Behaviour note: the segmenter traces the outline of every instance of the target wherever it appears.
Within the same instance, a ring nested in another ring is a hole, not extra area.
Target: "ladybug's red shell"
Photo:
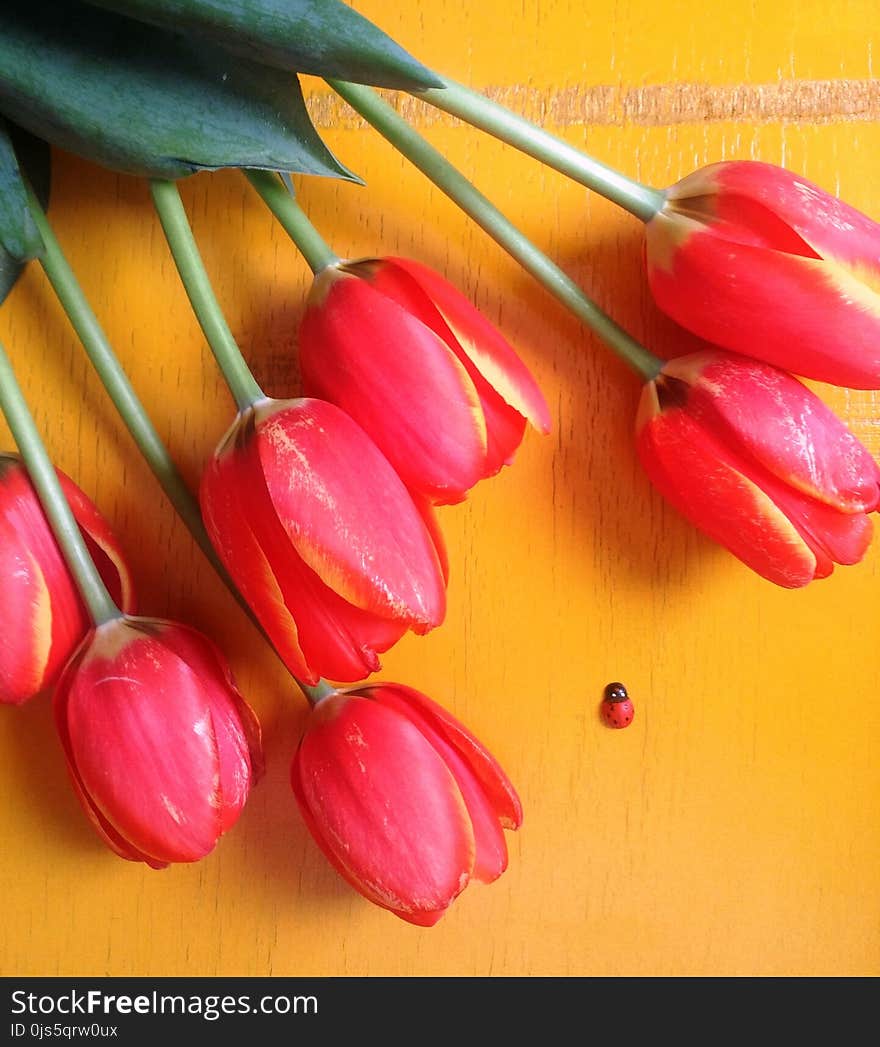
[[[615,702],[604,700],[601,707],[602,718],[608,726],[619,729],[628,726],[634,718],[634,707],[631,699],[627,698],[623,701]]]
[[[625,687],[619,683],[611,683],[606,686],[601,707],[601,714],[604,722],[610,727],[617,729],[625,728],[632,722],[634,715],[634,707]]]

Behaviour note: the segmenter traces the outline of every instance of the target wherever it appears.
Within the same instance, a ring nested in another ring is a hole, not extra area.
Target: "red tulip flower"
[[[702,530],[762,576],[782,586],[793,589],[831,574],[834,564],[855,564],[865,555],[872,535],[871,514],[880,504],[880,469],[864,446],[814,393],[786,372],[759,361],[721,351],[707,351],[671,360],[643,391],[637,427],[639,456],[652,482],[671,503]]]
[[[0,703],[21,704],[54,683],[64,665],[88,631],[90,623],[74,581],[66,565],[25,468],[18,456],[0,454]],[[123,554],[106,520],[81,490],[59,470],[58,478],[88,547],[113,598],[127,612],[134,611],[133,585]]]
[[[316,704],[292,764],[292,786],[306,825],[331,864],[362,896],[411,923],[426,926],[434,925],[471,880],[487,883],[499,877],[508,864],[503,829],[518,829],[523,817],[517,794],[501,767],[472,734],[441,707],[416,690],[397,684],[378,684],[328,696]]]
[[[200,494],[205,524],[223,562],[292,674],[310,685],[322,677],[344,681],[358,681],[379,668],[378,656],[410,630],[423,634],[441,622],[446,611],[443,545],[428,508],[419,509],[388,461],[358,425],[336,406],[313,398],[287,401],[264,400],[240,414],[203,474]]]
[[[237,819],[262,765],[259,724],[236,688],[227,665],[213,644],[197,631],[177,623],[143,618],[118,618],[96,627],[65,669],[54,694],[55,717],[71,778],[82,806],[107,845],[121,857],[159,868],[173,862],[192,862],[206,856]]]
[[[512,347],[457,289],[427,267],[399,258],[371,259],[328,266],[317,274],[298,336],[304,392],[334,402],[352,416],[375,441],[408,487],[440,505],[461,501],[472,486],[512,462],[528,423],[543,433],[550,430],[549,410],[535,381]]]
[[[722,162],[690,174],[667,191],[665,205],[646,226],[649,285],[658,304],[672,319],[714,344],[758,358],[802,376],[852,388],[880,389],[880,225],[801,177],[776,166],[758,162]]]

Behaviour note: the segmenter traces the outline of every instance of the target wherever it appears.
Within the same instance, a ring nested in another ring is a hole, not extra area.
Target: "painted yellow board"
[[[305,717],[305,701],[200,555],[126,435],[38,268],[31,267],[0,313],[0,328],[55,461],[87,490],[113,522],[129,553],[146,613],[186,620],[219,640],[266,731],[269,770],[237,825],[204,862],[158,872],[114,858],[95,838],[68,785],[46,698],[0,713],[0,899],[0,975],[878,975],[880,965],[880,662],[877,656],[880,553],[798,593],[775,589],[701,536],[660,501],[635,461],[631,434],[639,384],[610,354],[429,183],[315,80],[306,80],[312,111],[332,150],[366,179],[366,188],[317,179],[299,179],[300,200],[340,255],[404,254],[432,265],[461,287],[518,347],[544,389],[555,419],[552,436],[528,435],[514,466],[441,514],[452,562],[447,622],[425,638],[408,637],[384,658],[383,675],[429,692],[467,722],[506,766],[524,799],[525,825],[511,841],[511,868],[491,887],[470,886],[435,929],[416,929],[365,902],[336,876],[307,835],[288,789],[288,766]],[[715,7],[681,2],[541,0],[389,4],[360,0],[354,5],[430,65],[501,100],[612,165],[661,187],[701,164],[724,158],[757,158],[785,164],[880,218],[880,92],[871,61],[880,39],[872,0],[842,0],[833,13],[819,0],[735,0]],[[57,153],[51,215],[57,234],[143,401],[193,486],[234,410],[177,280],[143,183]],[[405,113],[529,235],[630,331],[665,356],[695,345],[651,304],[641,266],[641,230],[636,220],[552,172],[425,106],[406,103]],[[241,175],[225,173],[190,178],[181,189],[218,296],[261,384],[276,397],[298,393],[294,333],[310,274]],[[875,454],[880,454],[879,396],[817,387]],[[638,709],[632,727],[618,733],[602,726],[597,712],[603,685],[624,680]]]

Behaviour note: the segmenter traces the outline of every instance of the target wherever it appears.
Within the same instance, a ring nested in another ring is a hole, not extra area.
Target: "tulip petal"
[[[392,695],[396,706],[419,726],[426,726],[442,735],[456,750],[479,781],[489,800],[495,815],[504,827],[515,830],[521,826],[523,814],[520,800],[511,782],[497,761],[475,736],[443,707],[418,690],[398,684],[390,685],[376,684],[357,689],[359,693],[385,705]]]
[[[227,450],[211,459],[203,472],[199,492],[201,511],[213,544],[240,592],[257,617],[290,672],[312,685],[318,678],[308,666],[300,644],[297,625],[287,605],[272,566],[255,535],[250,522],[251,514],[255,520],[267,512],[275,515],[271,507],[244,501],[245,474],[240,459],[241,452]]]
[[[710,228],[686,218],[658,216],[647,225],[648,276],[652,293],[659,307],[680,324],[720,346],[758,358],[802,376],[859,389],[880,388],[880,297],[834,262],[782,253],[724,239]],[[677,248],[670,252],[670,237],[680,237]],[[664,224],[675,222],[679,228],[673,235]]]
[[[873,530],[872,523],[868,516],[863,513],[844,513],[780,484],[773,484],[767,479],[765,485],[768,493],[796,526],[817,557],[824,562],[827,575],[832,572],[834,563],[850,565],[860,562],[869,548]]]
[[[343,270],[326,270],[317,280],[333,280],[329,288],[316,288],[324,300],[305,311],[298,337],[304,393],[330,400],[347,412],[375,441],[407,485],[443,503],[460,502],[468,490],[483,477],[487,438],[485,421],[474,386],[453,352],[430,328],[396,302],[377,292],[368,282]]]
[[[428,267],[407,258],[384,258],[374,269],[371,279],[374,286],[390,297],[401,301],[447,343],[472,364],[490,388],[540,432],[547,433],[551,427],[549,408],[535,380],[516,352],[501,334],[456,287]],[[409,277],[417,286],[418,292],[406,287],[404,277]]]
[[[307,682],[316,683],[320,676],[346,682],[362,679],[381,667],[377,655],[387,650],[407,632],[407,623],[379,617],[353,606],[324,584],[318,576],[292,550],[287,536],[277,523],[277,528],[284,543],[274,547],[269,535],[270,525],[262,521],[257,532],[274,566],[274,577],[290,614],[299,624],[299,636],[305,658]]]
[[[68,728],[68,697],[69,687],[88,648],[89,644],[85,640],[75,655],[69,660],[62,673],[53,694],[53,713],[60,742],[64,752],[67,771],[75,794],[95,830],[109,848],[121,858],[131,861],[143,861],[155,869],[167,868],[168,862],[158,862],[150,856],[136,849],[123,838],[95,806],[88,794],[79,776],[74,759]]]
[[[485,790],[474,769],[442,733],[442,724],[432,722],[425,714],[421,705],[410,705],[408,693],[411,689],[390,685],[377,685],[371,688],[358,689],[358,693],[377,701],[384,706],[395,710],[408,719],[420,730],[444,761],[456,780],[470,816],[476,847],[472,879],[488,884],[498,878],[507,868],[508,859],[507,848],[499,818],[493,806],[492,798]]]
[[[109,592],[116,605],[126,614],[134,614],[135,608],[134,581],[117,539],[105,518],[79,488],[60,470],[56,470],[61,487],[86,542],[90,553]]]
[[[688,383],[687,410],[694,417],[787,484],[845,513],[874,511],[880,501],[880,468],[859,440],[817,395],[788,373],[747,357],[710,351],[670,360],[664,367],[664,374]]]
[[[0,702],[7,704],[20,704],[36,695],[42,689],[52,646],[52,620],[51,597],[39,565],[31,554],[22,546],[19,535],[0,517],[0,576],[4,581],[0,589]]]
[[[269,496],[280,521],[300,557],[326,585],[351,604],[381,618],[400,621],[420,633],[438,625],[445,617],[445,590],[434,544],[407,490],[386,459],[358,425],[336,406],[319,400],[305,399],[296,401],[263,403],[257,406],[257,448]]]
[[[0,702],[21,703],[55,682],[65,662],[85,635],[89,624],[86,611],[19,455],[5,454],[0,456],[0,576],[6,580],[0,592],[0,622],[15,623],[0,634]],[[131,575],[107,522],[81,490],[60,470],[55,471],[91,554],[114,601],[128,611],[134,604]]]
[[[446,907],[429,911],[408,911],[404,909],[397,909],[365,894],[361,884],[349,871],[324,839],[317,821],[311,814],[302,784],[302,772],[300,766],[300,751],[298,748],[293,759],[291,770],[291,786],[302,818],[309,833],[325,858],[337,873],[356,891],[370,901],[389,911],[405,921],[418,926],[434,926],[446,912]]]
[[[433,921],[467,885],[474,859],[474,842],[470,820],[456,781],[439,755],[410,721],[370,700],[334,694],[317,705],[295,758],[292,773],[294,791],[310,831],[335,866],[364,897],[412,922]]]
[[[1,456],[0,461],[0,570],[4,583],[0,588],[0,620],[5,626],[0,632],[0,702],[15,704],[28,700],[55,681],[64,664],[87,631],[88,623],[85,610],[24,467],[16,456]]]
[[[721,163],[704,168],[683,179],[667,191],[665,204],[661,215],[681,225],[680,234],[691,220],[712,231],[717,237],[734,243],[747,244],[781,252],[815,258],[821,257],[789,223],[758,197],[729,190],[722,185],[727,165]]]
[[[218,753],[209,704],[204,699],[203,685],[183,659],[148,634],[137,630],[137,619],[109,621],[96,630],[74,673],[67,680],[63,706],[69,751],[83,789],[98,812],[130,846],[160,862],[198,860],[212,850],[220,833]]]
[[[477,322],[488,330],[485,339],[488,353],[495,345],[498,368],[503,362],[515,361],[525,392],[531,392],[544,407],[546,425],[532,423],[545,432],[549,430],[549,412],[534,381],[512,349],[501,336],[453,286],[425,267],[403,259],[379,259],[353,263],[351,270],[361,275],[377,290],[399,305],[439,337],[448,351],[453,352],[469,378],[478,397],[486,435],[484,459],[478,479],[496,475],[504,465],[511,464],[525,434],[527,408],[508,392],[508,400],[503,396],[508,380],[497,390],[491,383],[499,377],[489,365],[480,369],[477,349],[453,328],[423,284],[429,284],[442,295],[445,289],[450,301],[450,310],[454,310],[457,302],[465,318],[478,318],[471,326],[472,337],[477,337]],[[422,421],[422,427],[432,423]]]
[[[807,584],[816,576],[817,558],[795,526],[758,484],[744,475],[742,463],[712,433],[681,410],[668,410],[641,425],[637,440],[638,455],[649,478],[664,497],[696,526],[765,578],[785,588],[798,588]],[[642,397],[656,396],[651,383]],[[642,418],[647,412],[643,404],[639,411]]]
[[[443,579],[444,585],[448,585],[450,570],[449,558],[444,536],[440,526],[436,511],[429,499],[411,491],[413,501],[421,516],[434,545]]]
[[[128,861],[142,862],[154,869],[159,870],[167,867],[170,862],[160,861],[130,845],[115,829],[96,806],[88,795],[69,756],[66,761],[69,776],[74,792],[93,827],[108,848],[118,856]]]
[[[220,766],[221,832],[229,829],[237,819],[249,794],[250,787],[262,777],[264,766],[260,725],[253,711],[238,691],[228,665],[212,642],[198,631],[178,623],[140,618],[137,623],[140,630],[155,637],[188,665],[200,680],[204,699],[209,706]]]
[[[405,921],[416,926],[427,927],[431,927],[436,925],[448,909],[444,908],[432,911],[413,911],[390,909],[394,914]]]
[[[275,512],[268,494],[256,450],[251,440],[231,455],[225,454],[210,465],[202,480],[202,498],[207,525],[229,570],[290,671],[305,683],[315,684],[322,675],[340,681],[358,681],[381,667],[376,653],[386,651],[407,631],[407,624],[371,614],[349,604],[325,584],[299,557]]]
[[[703,170],[716,187],[718,215],[730,222],[740,222],[745,203],[749,202],[760,206],[795,233],[817,257],[833,258],[845,267],[862,272],[866,282],[877,290],[880,277],[880,225],[858,210],[799,175],[776,165],[755,161],[717,163]],[[778,240],[775,245],[778,250],[788,249]]]
[[[138,850],[127,843],[94,805],[86,793],[73,765],[67,760],[69,776],[74,792],[93,827],[108,848],[124,860],[144,863],[153,869],[160,870],[168,867],[169,862],[158,861],[153,857]]]
[[[526,418],[510,406],[476,373],[474,378],[487,424],[488,440],[485,469],[488,476],[496,475],[504,466],[512,464],[516,453],[523,440],[527,423]]]

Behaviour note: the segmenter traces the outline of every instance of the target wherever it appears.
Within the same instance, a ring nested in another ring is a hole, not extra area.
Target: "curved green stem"
[[[110,595],[91,556],[58,480],[57,476],[17,381],[10,361],[4,347],[0,343],[0,404],[46,516],[64,557],[95,625],[100,625],[122,614]]]
[[[478,190],[447,160],[370,88],[329,79],[332,87],[379,132],[460,207],[552,294],[598,335],[626,362],[647,381],[657,376],[664,362],[647,350],[605,313],[557,266],[533,244]]]
[[[643,184],[600,162],[481,94],[446,78],[438,77],[445,86],[417,91],[414,95],[513,146],[523,152],[611,200],[644,222],[649,222],[663,205],[665,196],[663,192]]]
[[[270,210],[291,238],[314,273],[337,263],[341,260],[328,246],[279,176],[267,171],[245,168],[244,173]]]
[[[138,397],[73,272],[36,197],[29,191],[30,208],[45,245],[44,257],[40,259],[46,274],[102,383],[147,463],[169,500],[210,564],[252,622],[271,646],[275,649],[250,606],[239,591],[216,552],[205,527],[197,499],[191,492]],[[323,681],[313,687],[294,677],[295,682],[311,704],[335,690]]]
[[[150,183],[153,201],[182,281],[202,329],[240,411],[244,410],[265,397],[247,365],[229,328],[215,295],[196,244],[176,184],[172,181],[154,178]]]
[[[205,530],[198,505],[135,392],[72,270],[36,197],[29,192],[30,209],[45,245],[45,252],[40,261],[59,300],[101,381],[141,452],[172,504],[208,559],[219,572],[225,573]]]

